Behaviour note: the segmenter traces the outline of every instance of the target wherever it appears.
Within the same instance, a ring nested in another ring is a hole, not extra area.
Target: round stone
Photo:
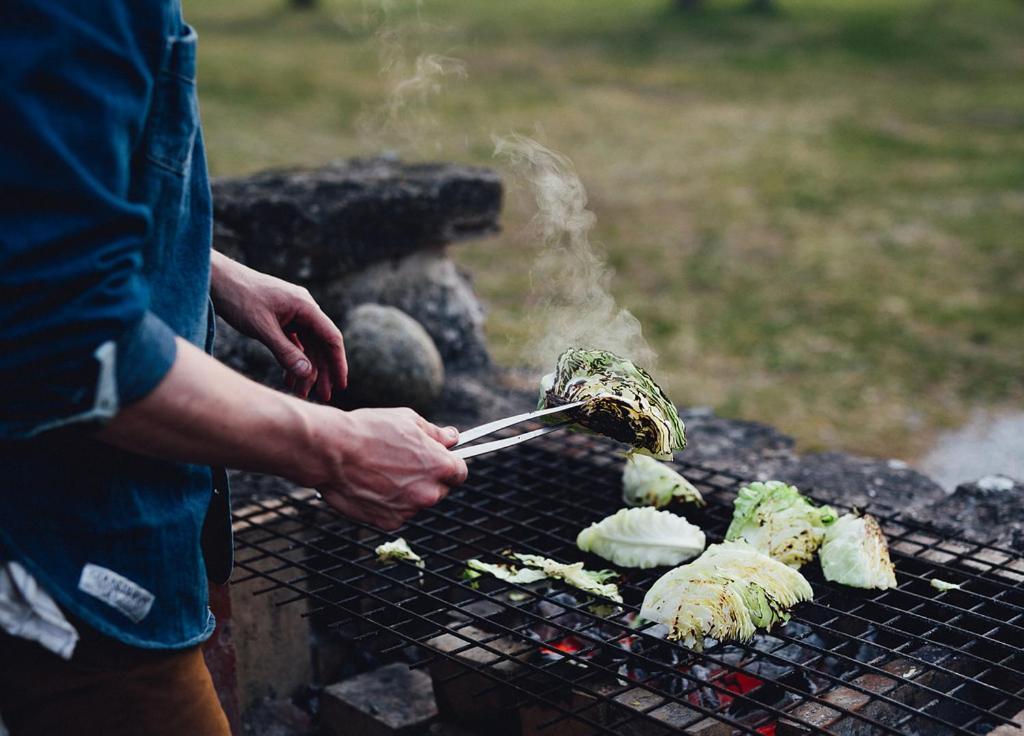
[[[421,413],[432,411],[439,397],[444,383],[444,368],[438,349],[428,333],[416,320],[397,308],[375,304],[361,304],[349,313],[343,333],[349,368],[348,386],[341,398],[343,405],[350,407],[385,407],[408,406]]]

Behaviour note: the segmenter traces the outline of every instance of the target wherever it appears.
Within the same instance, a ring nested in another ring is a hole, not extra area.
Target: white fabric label
[[[154,595],[144,588],[112,570],[88,562],[83,568],[78,586],[81,591],[93,596],[122,613],[135,623],[140,622],[149,612],[155,599]]]

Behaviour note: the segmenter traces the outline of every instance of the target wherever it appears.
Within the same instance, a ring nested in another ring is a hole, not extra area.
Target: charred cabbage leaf
[[[889,555],[888,546],[883,533],[874,517],[867,515],[860,517],[846,513],[827,529],[824,541],[819,552],[819,557],[824,575],[827,580],[854,587],[873,589],[884,589],[896,587],[895,571]]]
[[[669,628],[668,638],[681,641],[685,646],[698,651],[703,649],[705,636],[721,641],[750,641],[757,628],[769,629],[789,619],[789,608],[812,597],[811,587],[799,572],[757,551],[745,542],[726,542],[710,547],[694,562],[678,567],[659,578],[646,594],[639,615],[643,619],[663,624]]]
[[[726,540],[745,540],[758,550],[792,567],[798,568],[810,560],[824,539],[826,527],[837,519],[835,512],[828,506],[819,507],[798,492],[797,488],[779,481],[753,482],[741,489],[735,501],[733,517],[726,534]]]
[[[616,572],[608,570],[594,571],[584,569],[582,562],[567,564],[537,555],[506,552],[507,556],[525,566],[520,568],[510,564],[492,564],[473,559],[467,560],[467,568],[463,574],[464,579],[474,581],[482,574],[488,574],[510,583],[527,584],[546,579],[559,579],[578,589],[613,600],[618,603],[622,602],[617,585],[605,581],[617,576]]]
[[[559,579],[573,587],[589,593],[604,597],[619,603],[624,602],[616,584],[607,582],[611,578],[617,577],[617,573],[611,570],[605,570],[593,571],[584,569],[582,562],[567,564],[558,562],[549,558],[531,554],[511,554],[513,558],[526,565],[542,572],[549,578]]]
[[[410,548],[404,538],[400,537],[392,541],[382,544],[375,548],[375,552],[379,561],[402,560],[408,561],[413,563],[418,567],[423,568],[425,564],[424,560]]]
[[[675,498],[701,506],[705,503],[698,489],[674,469],[646,455],[633,454],[627,458],[623,472],[623,502],[630,506],[653,506],[659,508],[665,506]]]
[[[623,509],[599,522],[592,524],[578,534],[577,545],[580,550],[593,553],[621,567],[649,568],[660,566],[677,565],[700,554],[705,548],[705,535],[699,528],[673,513],[646,507],[642,508]]]
[[[493,564],[484,562],[477,559],[469,559],[467,563],[467,567],[463,574],[463,578],[472,582],[484,574],[488,574],[501,580],[508,582],[520,584],[528,584],[548,578],[546,574],[539,570],[527,568],[518,568],[509,564]]]
[[[674,406],[661,389],[646,372],[627,360],[607,351],[570,348],[559,357],[555,371],[542,379],[539,408],[588,399],[575,416],[578,426],[631,445],[636,451],[662,459],[671,459],[674,450],[682,450],[685,445],[684,426]]]

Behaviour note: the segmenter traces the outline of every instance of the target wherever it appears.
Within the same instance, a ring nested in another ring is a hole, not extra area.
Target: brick
[[[321,699],[321,725],[331,736],[409,736],[424,729],[438,713],[429,675],[397,662],[349,679],[326,688]]]
[[[521,726],[521,736],[595,736],[600,732],[586,722],[573,718],[566,718],[553,725],[544,725],[562,716],[564,712],[546,703],[536,702],[519,707],[519,714]],[[558,700],[559,704],[572,712],[587,708],[580,715],[600,723],[598,708],[592,707],[596,700],[593,696],[573,691],[569,696]]]
[[[912,707],[922,707],[931,697],[928,693],[897,678],[906,678],[919,685],[936,686],[934,672],[906,660],[894,660],[881,667],[894,677],[873,673],[867,673],[854,679],[853,683],[875,694],[883,694]],[[778,724],[777,736],[803,736],[810,733],[817,733],[810,726],[816,729],[827,729],[838,736],[859,736],[874,733],[877,729],[857,718],[846,716],[840,711],[818,702],[807,702],[792,711],[792,715],[802,719],[805,723],[783,720]],[[826,693],[823,697],[830,704],[884,723],[906,714],[905,710],[897,708],[887,703],[871,699],[866,693],[846,687],[838,687]]]
[[[432,662],[429,669],[439,710],[443,717],[465,726],[483,730],[491,736],[511,736],[520,732],[519,718],[515,710],[519,698],[514,687],[500,682],[521,674],[524,666],[516,658],[527,647],[523,642],[507,637],[499,637],[472,626],[458,628],[458,634],[442,634],[428,641],[425,646],[438,652],[451,655],[455,660],[440,656]],[[473,670],[484,668],[492,677],[488,677]],[[481,642],[483,646],[474,646],[473,642]]]
[[[683,704],[669,701],[662,696],[640,687],[636,687],[618,694],[614,698],[615,705],[608,704],[604,705],[603,722],[608,724],[617,723],[630,715],[630,711],[649,711],[650,718],[665,724],[664,729],[648,718],[636,717],[615,727],[622,736],[663,736],[683,732],[697,736],[726,736],[732,732],[730,727],[716,720],[704,717],[701,713]],[[616,689],[620,686],[607,686],[608,690]]]
[[[240,583],[232,583],[229,587],[231,617],[228,628],[237,663],[237,682],[239,706],[243,714],[258,701],[290,696],[314,680],[310,622],[301,615],[308,607],[304,600],[285,606],[275,604],[291,591],[257,595],[253,593],[271,584],[265,579],[256,577]],[[259,506],[237,508],[236,513],[268,526],[280,533],[301,536],[294,522],[270,512],[258,514]],[[287,551],[291,544],[286,540],[265,543],[268,547],[291,560],[299,553]],[[283,562],[274,556],[248,563],[257,570],[271,570]],[[310,498],[314,492],[299,490],[292,495],[300,499]],[[244,523],[235,523],[236,534],[244,534]],[[247,571],[236,567],[236,577],[245,575]],[[272,501],[265,504],[270,507],[281,506],[280,502]],[[252,550],[241,553],[244,558],[253,557]]]

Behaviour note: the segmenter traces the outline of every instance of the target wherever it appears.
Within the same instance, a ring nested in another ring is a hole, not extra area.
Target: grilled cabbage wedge
[[[569,348],[558,359],[555,371],[542,379],[538,409],[583,400],[588,402],[574,414],[577,426],[631,445],[635,451],[661,459],[672,459],[673,451],[685,448],[685,430],[676,408],[650,376],[631,362],[607,351]]]
[[[691,649],[701,652],[706,636],[720,641],[749,642],[758,628],[769,629],[789,620],[789,610],[795,603],[812,599],[812,588],[799,572],[757,551],[744,541],[712,545],[697,560],[670,571],[657,580],[646,594],[639,614],[642,619],[667,625],[669,639],[678,640]]]
[[[875,518],[869,515],[859,516],[845,514],[827,529],[819,554],[822,570],[827,580],[854,587],[869,589],[884,589],[893,588],[897,585],[894,566],[891,561],[885,537]]]
[[[620,510],[616,513],[580,531],[577,537],[577,546],[581,551],[593,553],[619,566],[643,569],[660,566],[677,565],[698,555],[704,550],[706,540],[703,532],[684,518],[670,512],[645,507]]]
[[[744,540],[758,550],[791,567],[798,568],[810,560],[823,541],[826,528],[836,520],[836,513],[828,506],[819,507],[801,494],[796,487],[779,481],[753,482],[741,489],[735,501],[733,518],[725,536],[727,541]]]
[[[630,506],[650,506],[661,508],[676,499],[699,506],[705,505],[705,501],[697,488],[678,472],[661,462],[649,456],[634,453],[627,457],[622,476],[623,490],[623,502]]]

